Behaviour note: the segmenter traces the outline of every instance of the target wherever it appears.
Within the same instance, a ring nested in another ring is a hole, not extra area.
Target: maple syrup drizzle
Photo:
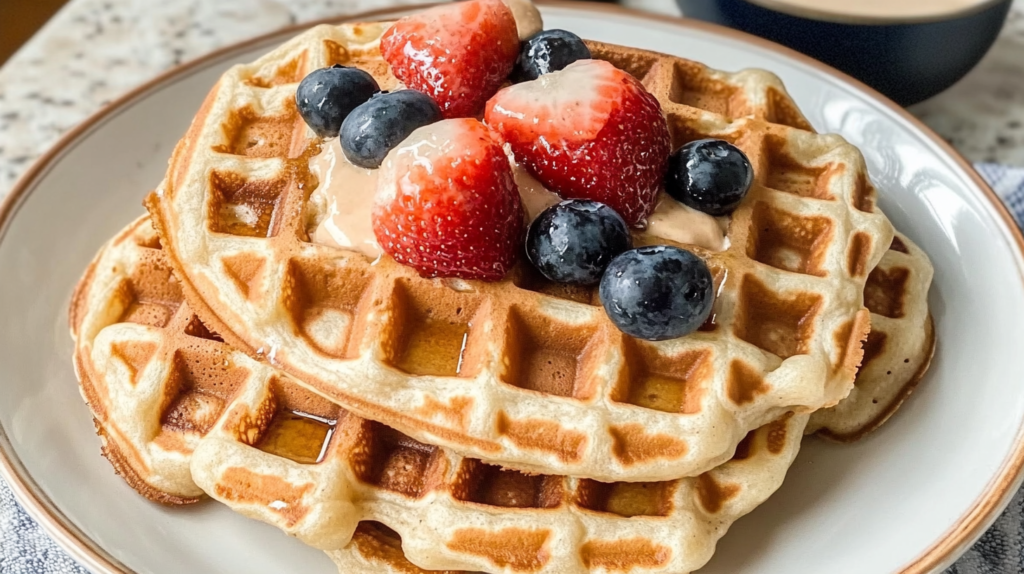
[[[265,452],[292,460],[301,464],[315,464],[321,462],[325,456],[336,426],[337,421],[298,411],[284,411],[276,414],[256,447]]]
[[[422,325],[408,342],[396,364],[398,368],[415,375],[444,376],[458,376],[463,368],[471,325],[459,323],[451,324],[445,321],[431,320]]]

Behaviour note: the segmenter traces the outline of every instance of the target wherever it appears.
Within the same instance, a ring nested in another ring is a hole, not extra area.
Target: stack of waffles
[[[691,572],[706,563],[729,526],[779,488],[807,430],[838,440],[853,440],[880,425],[903,401],[928,367],[935,341],[926,299],[932,272],[927,256],[881,214],[860,153],[838,136],[815,134],[778,79],[764,71],[718,72],[693,61],[590,41],[591,53],[640,79],[667,116],[674,148],[700,138],[727,139],[746,153],[754,166],[755,184],[728,222],[725,251],[683,245],[705,259],[714,276],[716,296],[712,317],[697,332],[665,342],[639,341],[616,330],[591,290],[550,284],[522,263],[495,283],[423,278],[385,255],[373,262],[363,254],[310,241],[324,207],[310,198],[320,183],[308,166],[325,144],[308,129],[295,107],[296,84],[312,70],[339,64],[366,69],[384,90],[399,86],[378,48],[386,23],[315,27],[250,65],[236,66],[216,84],[172,156],[166,179],[145,201],[151,215],[135,221],[103,247],[78,286],[70,311],[77,373],[109,462],[134,489],[160,504],[185,505],[210,497],[245,515],[267,522],[329,554],[342,572]],[[673,244],[648,233],[635,236],[638,243]]]

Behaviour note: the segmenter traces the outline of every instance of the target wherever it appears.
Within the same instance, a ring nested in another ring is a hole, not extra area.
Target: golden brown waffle
[[[872,314],[872,328],[864,347],[864,360],[850,395],[835,407],[818,411],[812,415],[808,430],[837,441],[852,442],[882,425],[900,406],[912,392],[929,367],[935,349],[936,337],[928,306],[927,297],[933,274],[933,268],[926,254],[905,236],[897,233],[889,249],[879,264],[870,274],[865,289],[865,302]]]
[[[377,522],[367,521],[359,524],[348,547],[342,550],[328,551],[328,555],[337,565],[339,574],[474,574],[461,570],[429,570],[421,568],[409,561],[402,549],[402,539],[396,532]]]
[[[219,406],[220,398],[213,396],[177,397],[176,391],[195,387],[197,377],[208,381],[220,375],[216,366],[224,361],[221,343],[209,343],[210,334],[184,306],[181,290],[162,254],[159,241],[146,216],[126,227],[105,245],[77,285],[69,310],[69,324],[75,343],[73,361],[82,396],[91,409],[104,456],[133,489],[153,501],[170,505],[185,505],[199,501],[205,493],[193,482],[189,468],[191,454],[201,435],[195,430],[203,427],[202,413]],[[146,367],[159,356],[169,362],[156,369]],[[168,334],[177,334],[173,350],[165,350]],[[167,396],[166,391],[174,387],[176,396]]]
[[[412,567],[395,548],[400,534],[405,554],[416,564],[437,569],[569,573],[615,569],[638,572],[688,572],[708,561],[716,543],[733,521],[757,506],[780,485],[797,452],[807,415],[787,415],[747,436],[731,461],[698,477],[658,483],[605,483],[557,476],[527,475],[458,456],[441,448],[417,442],[381,424],[361,419],[300,387],[286,375],[231,348],[194,317],[168,269],[155,234],[146,219],[140,219],[110,242],[87,272],[72,302],[71,323],[76,338],[75,359],[83,389],[105,441],[105,454],[136,491],[161,502],[179,504],[196,500],[204,491],[242,513],[268,522],[318,548],[329,550],[345,571],[407,571]]]
[[[632,340],[615,329],[591,295],[544,284],[521,267],[499,284],[422,279],[386,256],[375,263],[358,254],[309,242],[309,227],[323,216],[307,198],[317,183],[307,164],[319,147],[293,106],[296,83],[310,70],[340,62],[366,68],[386,90],[397,84],[378,54],[377,39],[387,24],[317,26],[252,64],[234,67],[213,89],[172,157],[166,180],[147,202],[188,300],[199,315],[235,347],[265,358],[320,394],[365,418],[382,421],[417,439],[473,457],[534,472],[564,474],[606,480],[650,481],[697,475],[727,461],[746,434],[789,411],[808,412],[837,403],[850,391],[869,324],[862,297],[865,279],[892,240],[891,224],[874,209],[875,194],[859,152],[838,136],[813,134],[775,76],[755,70],[729,75],[680,58],[591,42],[591,52],[642,79],[668,115],[674,146],[708,135],[733,141],[754,163],[756,184],[731,220],[728,250],[715,254],[696,248],[715,273],[718,293],[713,318],[702,331],[660,344]]]
[[[227,393],[215,381],[219,375],[230,372],[229,364],[265,369],[244,355],[228,348],[190,312],[159,250],[159,241],[147,217],[137,220],[111,240],[97,256],[78,285],[70,307],[70,325],[76,341],[74,360],[81,390],[93,412],[104,455],[131,487],[152,501],[170,505],[189,505],[205,496],[191,479],[190,462],[194,447],[210,427],[210,416],[217,417]],[[378,523],[360,522],[345,549],[329,552],[342,574],[377,573],[416,574],[422,571],[405,559],[397,533]],[[154,379],[171,376],[177,396],[158,397],[154,390],[167,388]],[[171,372],[147,366],[151,362],[171,367]],[[197,384],[195,376],[205,377]]]

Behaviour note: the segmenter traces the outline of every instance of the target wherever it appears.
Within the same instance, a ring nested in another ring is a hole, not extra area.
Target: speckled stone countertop
[[[431,2],[437,0],[230,0],[71,0],[22,50],[0,69],[0,200],[6,195],[18,179],[60,136],[114,99],[168,69],[221,47],[296,23],[414,2]],[[910,109],[973,161],[1024,167],[1024,0],[1016,0],[1007,25],[990,53],[976,69],[950,90]],[[0,573],[82,572],[64,555],[22,514],[12,517],[0,514]],[[971,552],[947,573],[1019,572],[1020,540],[1024,535],[1024,526],[1012,522],[1009,527],[990,530],[982,542],[989,548],[1017,549],[1006,561],[992,562],[987,552]],[[620,0],[629,6],[677,16],[674,0]],[[9,489],[0,482],[0,507],[14,508]],[[1024,495],[1018,494],[1011,507],[1024,508]]]
[[[4,196],[18,178],[62,134],[118,96],[170,68],[222,46],[299,22],[389,6],[407,0],[235,0],[228,2],[194,0],[72,0],[35,37],[0,70],[0,197]],[[987,58],[959,84],[931,100],[913,107],[912,111],[949,140],[971,160],[1024,166],[1024,0],[1017,0],[1008,25]],[[672,0],[624,0],[624,4],[670,14],[679,14]]]

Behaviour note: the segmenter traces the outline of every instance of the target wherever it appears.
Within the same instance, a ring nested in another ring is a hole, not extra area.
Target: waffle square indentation
[[[379,423],[364,420],[355,441],[361,446],[351,451],[350,462],[356,477],[363,482],[413,498],[418,498],[440,485],[445,467],[444,456],[436,446],[421,443]]]
[[[728,117],[739,117],[748,112],[744,95],[738,87],[709,77],[704,66],[696,62],[681,60],[674,63],[672,87],[668,98],[673,102]]]
[[[775,87],[769,86],[766,91],[767,105],[766,121],[773,123],[787,126],[806,131],[813,131],[813,127],[806,120],[789,96]]]
[[[786,142],[785,137],[775,135],[766,137],[763,144],[767,170],[764,180],[764,185],[769,188],[803,197],[825,200],[834,200],[829,185],[833,175],[841,170],[841,166],[828,165],[818,166],[809,166],[801,164],[786,151]]]
[[[413,375],[472,377],[479,372],[485,353],[486,342],[483,332],[491,308],[477,296],[442,287],[414,285],[400,279],[395,285],[390,306],[392,313],[383,342],[388,363],[396,368]]]
[[[227,143],[213,147],[214,152],[259,158],[292,157],[292,143],[296,125],[301,121],[293,101],[289,98],[285,103],[286,112],[276,116],[257,113],[251,105],[229,113],[221,128]]]
[[[171,269],[160,257],[159,251],[146,249],[140,252],[141,256],[149,261],[136,267],[130,277],[119,286],[120,297],[125,303],[124,309],[118,321],[142,324],[159,328],[166,327],[184,300],[180,284],[173,274]]]
[[[221,415],[225,407],[236,395],[250,375],[250,370],[234,364],[221,349],[217,349],[202,340],[193,345],[182,347],[174,353],[168,388],[168,402],[161,419],[162,426],[185,431],[206,434]]]
[[[669,356],[664,355],[648,343],[625,339],[624,351],[627,367],[609,398],[614,401],[670,413],[692,414],[699,412],[712,372],[712,352],[706,349],[692,350]]]
[[[459,500],[506,508],[553,508],[560,505],[563,497],[563,478],[558,476],[532,475],[484,463],[475,459],[465,459],[461,464],[452,485],[452,496]]]
[[[676,481],[661,482],[633,483],[622,482],[614,483],[604,483],[588,479],[581,479],[577,488],[575,502],[577,506],[593,511],[613,514],[624,517],[645,516],[668,516],[674,508],[672,498],[677,485]]]
[[[775,208],[764,202],[758,202],[753,208],[751,232],[748,237],[747,252],[748,256],[757,261],[776,268],[793,272],[818,276],[827,276],[824,266],[825,257],[833,235],[833,222],[826,217],[797,215]]]
[[[211,173],[209,184],[210,194],[210,227],[212,232],[251,237],[268,237],[274,234],[275,213],[288,183],[286,179],[261,180],[257,179],[251,180],[238,173],[215,171]]]
[[[365,331],[362,321],[366,314],[363,310],[369,305],[372,298],[369,276],[357,269],[342,266],[332,267],[316,261],[297,258],[289,261],[284,285],[285,305],[290,314],[299,336],[305,339],[317,350],[331,357],[352,358],[358,354],[360,341],[353,334]]]
[[[513,308],[509,315],[508,330],[505,336],[506,358],[507,362],[502,377],[504,383],[521,388],[551,395],[589,400],[595,392],[596,378],[592,375],[600,366],[605,337],[598,333],[596,326],[591,324],[571,325],[558,322],[544,315]]]
[[[734,328],[735,336],[782,358],[808,353],[810,340],[814,334],[815,321],[823,304],[822,296],[811,292],[801,292],[784,295],[777,293],[755,277],[748,275],[741,281]]]
[[[909,268],[895,267],[887,270],[877,266],[869,275],[865,285],[864,294],[865,306],[873,313],[895,319],[902,318],[904,314],[904,302],[910,274]]]
[[[314,464],[323,460],[334,435],[338,421],[344,413],[338,406],[316,395],[280,378],[276,378],[271,381],[274,411],[272,416],[254,446],[265,452],[303,464]]]

